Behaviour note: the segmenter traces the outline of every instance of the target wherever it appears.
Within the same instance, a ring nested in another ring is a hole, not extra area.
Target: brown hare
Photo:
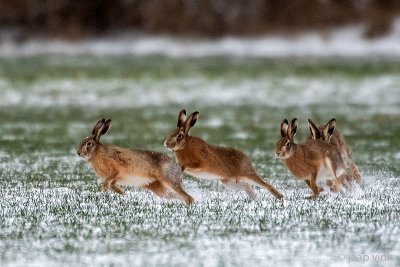
[[[277,142],[275,155],[283,160],[293,175],[297,178],[305,181],[308,186],[312,189],[313,195],[306,198],[309,199],[316,198],[321,190],[317,187],[317,179],[326,179],[331,191],[336,192],[340,190],[342,183],[348,180],[348,176],[346,172],[345,166],[339,151],[333,145],[321,140],[309,140],[302,144],[294,144],[294,137],[297,130],[298,122],[296,118],[291,121],[290,126],[285,118],[281,125],[281,139]]]
[[[313,121],[309,119],[308,120],[311,133],[307,138],[307,140],[314,139],[314,140],[319,139],[327,142],[332,144],[338,148],[341,154],[343,161],[349,165],[352,173],[353,179],[359,184],[361,184],[361,176],[357,166],[351,158],[350,155],[351,151],[343,136],[336,128],[336,119],[333,118],[324,126],[317,127]],[[330,135],[329,133],[333,131]]]
[[[283,198],[282,194],[269,184],[263,181],[256,173],[249,158],[242,152],[236,149],[216,146],[208,144],[200,138],[190,136],[189,131],[195,124],[199,116],[199,112],[193,112],[186,120],[186,110],[181,110],[178,117],[177,128],[171,131],[164,143],[165,147],[172,150],[175,154],[178,162],[183,171],[197,178],[220,180],[226,187],[245,190],[249,197],[254,198],[255,194],[249,184],[253,184],[264,187],[272,193],[277,198]]]
[[[103,180],[102,189],[104,193],[110,188],[119,194],[124,195],[124,191],[116,185],[116,183],[124,185],[134,185],[151,191],[159,197],[170,198],[181,198],[188,204],[193,203],[193,198],[182,189],[182,180],[183,174],[181,169],[178,164],[165,154],[157,152],[141,150],[131,150],[108,144],[104,144],[100,143],[100,137],[107,133],[111,125],[111,120],[102,119],[94,126],[91,136],[87,137],[81,142],[77,151],[78,156],[90,162],[98,176]]]

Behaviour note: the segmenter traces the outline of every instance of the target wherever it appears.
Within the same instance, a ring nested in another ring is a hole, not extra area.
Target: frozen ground
[[[399,160],[400,64],[395,61],[363,60],[277,60],[213,58],[181,59],[154,57],[63,56],[59,55],[0,59],[0,239],[0,265],[96,265],[257,266],[395,266],[400,264],[400,173]],[[165,151],[161,145],[168,131],[174,127],[178,112],[183,106],[189,111],[200,110],[200,118],[191,133],[215,144],[237,147],[249,155],[258,173],[286,196],[283,200],[277,200],[260,188],[256,200],[249,200],[243,193],[228,191],[216,182],[197,180],[185,175],[184,187],[197,201],[190,208],[180,203],[162,200],[140,189],[126,188],[127,196],[121,197],[113,193],[102,194],[99,182],[90,166],[75,156],[77,144],[89,134],[95,122],[102,117],[113,118],[113,127],[102,140],[122,146]],[[363,176],[363,185],[352,193],[324,194],[312,202],[303,198],[310,193],[305,184],[294,179],[282,163],[273,158],[275,143],[279,137],[279,126],[283,118],[296,117],[300,118],[298,141],[304,140],[307,133],[306,120],[310,117],[321,124],[336,116],[338,128],[344,133]]]

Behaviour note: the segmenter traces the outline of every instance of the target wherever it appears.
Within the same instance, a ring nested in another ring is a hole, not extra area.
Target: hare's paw
[[[194,199],[190,196],[189,196],[185,199],[185,203],[188,205],[190,205],[194,203]]]
[[[111,185],[112,189],[112,190],[121,195],[125,195],[125,194],[124,190],[118,187],[114,184]]]
[[[305,199],[310,200],[314,199],[318,197],[318,195],[313,194],[313,195],[305,197]]]
[[[104,182],[103,183],[101,188],[103,192],[107,192],[109,188],[109,187],[108,183]]]

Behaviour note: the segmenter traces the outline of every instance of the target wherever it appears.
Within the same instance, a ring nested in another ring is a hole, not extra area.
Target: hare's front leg
[[[103,192],[107,192],[110,188],[111,183],[112,183],[114,179],[115,181],[116,175],[117,174],[112,174],[114,175],[111,175],[105,179],[104,180],[102,184],[102,190]]]
[[[305,180],[305,182],[312,190],[311,185],[311,184],[309,180]],[[323,188],[319,188],[319,192],[323,192],[325,190]]]
[[[104,182],[102,184],[102,190],[103,192],[107,192],[110,187],[110,181],[108,180],[104,180]]]
[[[317,175],[317,173],[313,173],[311,178],[310,185],[311,190],[312,189],[313,193],[314,194],[305,198],[307,199],[314,199],[318,197],[319,193],[319,189],[316,183]]]

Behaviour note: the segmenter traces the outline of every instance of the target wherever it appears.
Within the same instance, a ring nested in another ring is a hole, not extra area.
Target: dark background
[[[390,32],[394,18],[400,14],[400,1],[395,0],[243,0],[92,0],[0,0],[0,30],[14,30],[16,39],[22,41],[35,36],[41,36],[49,38],[79,39],[90,36],[101,36],[109,33],[130,30],[146,33],[164,33],[176,35],[185,35],[208,37],[215,37],[227,35],[252,36],[274,32],[289,33],[313,29],[323,29],[355,23],[361,23],[365,25],[364,34],[366,38],[373,38],[382,36]]]

